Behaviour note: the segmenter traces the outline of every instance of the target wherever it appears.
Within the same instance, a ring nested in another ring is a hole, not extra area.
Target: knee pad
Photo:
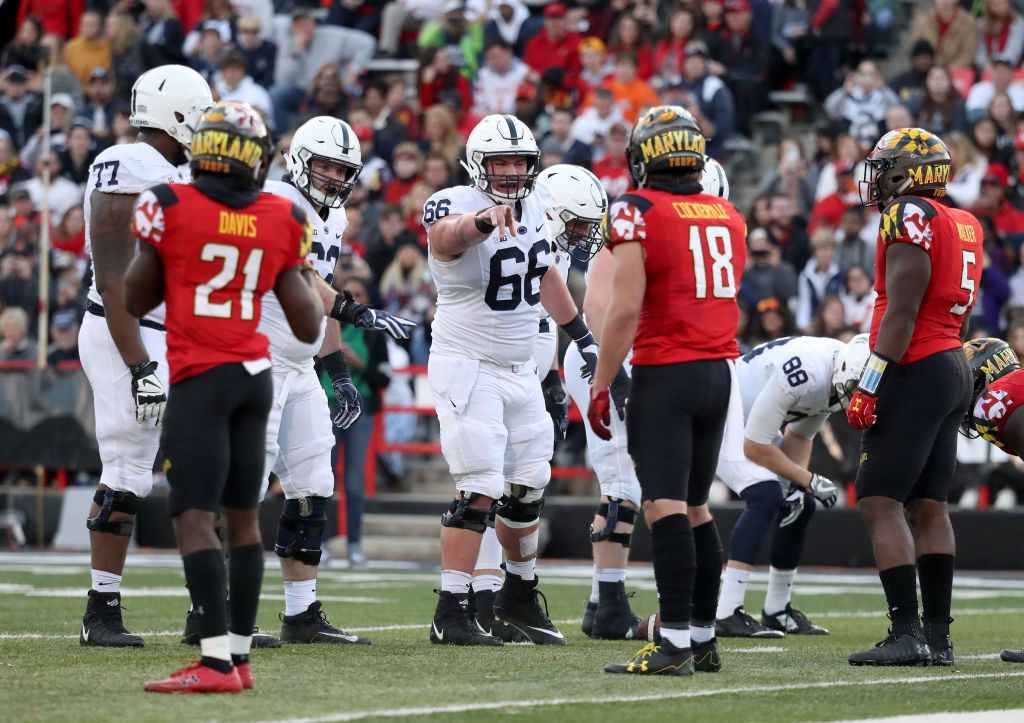
[[[617,543],[628,548],[630,545],[632,532],[616,532],[615,528],[618,522],[622,522],[626,524],[635,524],[636,510],[622,506],[623,500],[614,498],[610,498],[608,503],[601,503],[597,511],[598,515],[606,518],[606,523],[603,529],[597,531],[591,525],[590,536],[591,542],[609,541]]]
[[[102,490],[98,489],[94,496],[94,502],[100,509],[96,516],[87,518],[87,528],[92,531],[130,537],[134,528],[134,520],[109,521],[111,512],[120,512],[132,515],[137,515],[139,498],[130,492],[125,492],[108,489]]]
[[[543,489],[532,488],[517,484],[506,485],[506,493],[498,503],[495,509],[496,517],[500,518],[508,527],[517,528],[524,528],[535,524],[544,505]]]
[[[458,498],[453,500],[447,512],[442,515],[441,521],[442,527],[470,530],[482,535],[487,527],[494,527],[494,506],[492,502],[491,508],[487,510],[471,507],[471,503],[483,496],[478,493],[467,493],[460,491]]]
[[[278,556],[284,558],[293,558],[306,565],[317,566],[321,562],[323,538],[327,518],[326,513],[328,497],[303,497],[285,501],[279,521],[278,532],[274,550]]]

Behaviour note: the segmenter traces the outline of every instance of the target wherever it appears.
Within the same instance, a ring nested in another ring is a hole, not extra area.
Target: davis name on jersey
[[[291,200],[304,211],[313,230],[312,243],[307,259],[321,277],[330,285],[339,254],[343,236],[348,224],[345,208],[330,209],[326,222],[317,214],[307,198],[296,188],[288,183],[277,181],[267,181],[263,188],[264,192]],[[320,336],[315,343],[307,344],[300,341],[293,334],[278,300],[271,291],[263,298],[263,313],[259,330],[269,338],[272,362],[304,370],[312,368],[313,358],[321,348],[326,329],[326,317],[322,320]]]
[[[439,261],[428,252],[428,264],[438,290],[437,310],[432,330],[432,353],[509,364],[523,363],[532,358],[538,335],[539,321],[546,313],[540,303],[541,280],[554,262],[554,253],[547,226],[543,199],[535,193],[516,203],[517,235],[500,242],[497,232],[451,261]],[[494,206],[493,200],[474,188],[463,186],[438,191],[424,204],[423,223],[429,234],[432,225],[445,216],[476,212]]]
[[[188,183],[192,178],[187,164],[177,167],[168,162],[153,146],[146,143],[138,142],[112,146],[98,155],[91,166],[84,197],[84,213],[86,221],[85,234],[86,247],[91,259],[91,242],[89,225],[91,216],[91,194],[95,191],[117,194],[138,194],[155,185],[163,183]],[[162,303],[145,317],[162,325],[165,319],[165,307]],[[102,306],[102,298],[97,289],[94,271],[87,299]]]

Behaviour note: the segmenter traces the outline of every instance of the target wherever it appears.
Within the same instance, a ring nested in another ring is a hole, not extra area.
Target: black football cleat
[[[631,609],[624,582],[599,582],[600,592],[600,597],[592,628],[591,637],[595,639],[637,639],[640,620]]]
[[[886,639],[876,644],[874,648],[861,652],[851,654],[848,659],[850,665],[857,666],[926,666],[932,663],[932,654],[930,648],[922,635],[907,633],[897,635],[890,632]]]
[[[925,639],[931,652],[931,665],[948,667],[954,665],[954,656],[953,645],[949,633],[949,626],[953,621],[951,617],[943,620],[935,619],[924,619],[922,628]]]
[[[566,640],[551,621],[546,611],[547,606],[546,599],[537,589],[538,581],[536,577],[532,580],[523,580],[520,576],[506,572],[506,577],[503,585],[496,595],[493,606],[495,618],[514,626],[536,645],[566,645]],[[544,611],[538,601],[539,597],[544,599]]]
[[[722,666],[717,645],[717,640],[713,638],[712,640],[702,643],[692,643],[692,652],[695,671],[714,673],[721,671]]]
[[[201,637],[198,622],[198,617],[194,615],[190,610],[186,615],[186,620],[184,630],[180,642],[183,644],[193,646],[199,646]],[[254,628],[252,636],[252,647],[268,649],[281,647],[281,641],[277,638],[271,635],[259,632],[259,628]]]
[[[278,638],[270,634],[261,633],[258,627],[253,629],[252,638],[252,648],[272,649],[281,647],[282,641]]]
[[[469,646],[503,646],[503,642],[499,637],[481,632],[473,615],[468,593],[455,593],[435,590],[439,597],[430,631],[430,641],[434,644]]]
[[[678,649],[664,638],[659,644],[649,643],[625,663],[613,663],[605,666],[604,671],[610,673],[619,673],[641,675],[663,675],[692,676],[695,670],[694,655],[692,650],[688,648]]]
[[[1020,663],[1024,663],[1024,650],[1020,649],[1004,649],[1000,654],[1000,658],[1003,662]]]
[[[592,633],[594,622],[594,617],[598,608],[598,603],[588,601],[585,606],[584,613],[582,618],[581,627],[582,632],[589,637],[593,634]]]
[[[322,610],[322,603],[316,599],[305,612],[291,616],[281,615],[282,624],[280,639],[283,644],[310,644],[314,643],[337,644],[350,644],[369,645],[371,640],[347,632],[330,624]]]
[[[498,637],[505,643],[530,643],[529,639],[513,626],[498,620],[494,616],[493,607],[494,599],[496,595],[495,591],[473,591],[469,594],[475,623],[479,631],[485,635]]]
[[[806,615],[800,611],[787,604],[786,608],[778,613],[769,614],[762,609],[761,622],[767,628],[781,632],[787,635],[829,635],[830,631],[826,628],[812,623]]]
[[[117,647],[144,647],[143,637],[128,632],[123,625],[120,605],[121,597],[120,593],[103,593],[89,589],[87,608],[80,633],[80,646]]]
[[[735,610],[733,614],[726,618],[716,619],[715,624],[715,633],[717,637],[730,637],[768,639],[779,639],[785,636],[784,632],[772,629],[761,624],[746,612],[743,607],[739,606]]]

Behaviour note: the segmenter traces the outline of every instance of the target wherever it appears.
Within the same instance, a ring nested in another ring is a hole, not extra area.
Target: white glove
[[[783,528],[795,522],[803,513],[805,506],[806,494],[803,489],[795,485],[793,485],[782,506],[783,514],[778,527]]]
[[[368,308],[355,319],[355,326],[369,330],[384,331],[396,340],[404,340],[409,339],[410,331],[416,327],[416,323],[390,314],[381,310]]]
[[[830,480],[817,474],[812,474],[812,478],[810,482],[810,493],[827,509],[832,507],[836,504],[838,497],[838,491],[836,485]]]
[[[132,379],[131,386],[132,394],[136,407],[136,420],[140,424],[148,419],[155,419],[157,426],[161,422],[167,399],[163,385],[156,373],[158,362],[151,361],[130,368]]]

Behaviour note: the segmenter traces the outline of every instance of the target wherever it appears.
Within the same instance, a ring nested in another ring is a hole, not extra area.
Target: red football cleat
[[[235,668],[241,681],[242,687],[244,689],[252,689],[254,686],[254,680],[250,662],[236,664]]]
[[[161,680],[150,681],[145,684],[145,690],[149,692],[168,693],[240,693],[244,687],[235,667],[227,675],[209,667],[202,665],[200,661],[191,661],[191,664]]]

